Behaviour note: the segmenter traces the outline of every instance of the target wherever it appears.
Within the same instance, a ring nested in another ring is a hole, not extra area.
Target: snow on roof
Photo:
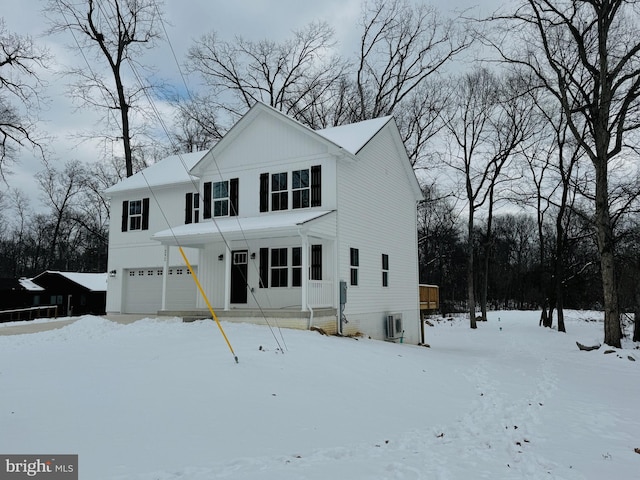
[[[331,213],[330,211],[305,211],[298,212],[277,213],[254,217],[226,217],[200,223],[183,225],[155,233],[152,238],[166,244],[176,244],[177,239],[185,243],[195,244],[204,240],[209,240],[211,236],[223,235],[227,238],[234,233],[249,237],[253,232],[263,232],[268,231],[273,233],[298,227]]]
[[[341,126],[319,130],[315,130],[318,134],[343,148],[353,155],[357,154],[359,150],[389,122],[392,116],[386,116],[378,118]]]
[[[108,194],[123,191],[134,190],[192,181],[197,181],[197,179],[189,174],[189,170],[208,152],[201,151],[169,156],[150,166],[132,176],[125,179],[104,191]]]
[[[44,288],[36,284],[30,279],[24,278],[20,278],[19,281],[20,285],[24,288],[29,291],[42,291],[45,289]]]
[[[107,287],[107,273],[81,273],[73,272],[51,271],[46,271],[49,273],[58,274],[86,288],[91,291],[106,291]]]

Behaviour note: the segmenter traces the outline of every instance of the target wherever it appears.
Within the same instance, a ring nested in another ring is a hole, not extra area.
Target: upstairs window
[[[141,230],[142,224],[142,200],[135,200],[129,202],[129,230]]]
[[[218,182],[213,182],[212,186],[213,198],[213,217],[229,216],[229,185],[228,181],[222,181]]]
[[[139,200],[123,201],[122,208],[122,217],[121,230],[124,232],[134,230],[148,230],[149,226],[149,198],[144,198]]]
[[[359,261],[359,250],[355,248],[350,248],[350,283],[353,287],[358,285]]]
[[[259,211],[263,212],[314,207],[322,206],[322,184],[321,165],[317,165],[304,169],[291,171],[291,181],[289,185],[289,172],[284,172],[272,174],[268,173],[261,173],[259,179]],[[291,193],[291,205],[289,205],[289,193]],[[231,189],[233,197],[233,184]]]
[[[200,195],[197,193],[187,193],[185,200],[185,224],[194,223],[199,223],[200,217]]]
[[[271,174],[271,207],[272,211],[287,210],[288,208],[288,176],[286,172],[282,173]]]
[[[310,193],[309,170],[307,169],[294,171],[292,173],[292,188],[293,202],[292,209],[304,208],[308,208],[310,203]]]
[[[214,182],[204,182],[203,205],[203,218],[208,219],[213,217],[236,216],[239,214],[238,208],[239,196],[239,178],[232,178],[229,180]]]

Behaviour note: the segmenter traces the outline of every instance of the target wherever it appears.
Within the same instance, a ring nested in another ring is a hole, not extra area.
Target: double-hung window
[[[148,230],[149,226],[149,198],[142,198],[144,199],[137,200],[123,201],[122,208],[122,218],[121,229],[123,232],[141,230]]]
[[[294,171],[292,173],[292,188],[293,202],[292,209],[304,208],[308,208],[310,204],[310,183],[309,170],[307,169]]]
[[[220,181],[218,182],[213,182],[212,188],[213,192],[213,213],[214,217],[229,216],[229,181]]]
[[[200,197],[199,193],[187,193],[185,200],[185,224],[195,223],[199,223],[200,219]]]
[[[350,248],[350,283],[353,287],[358,285],[359,259],[359,250],[355,248]]]
[[[292,250],[292,262],[291,260],[292,268],[291,267],[292,274],[292,287],[300,287],[302,284],[302,247],[293,247]]]
[[[271,207],[272,211],[287,210],[288,208],[288,174],[285,172],[281,173],[272,174],[271,179]]]
[[[287,248],[275,248],[271,250],[271,287],[288,287],[288,271]]]
[[[141,230],[142,224],[142,201],[140,200],[129,201],[129,230]]]
[[[382,286],[384,287],[388,287],[389,285],[389,258],[388,254],[382,254]]]

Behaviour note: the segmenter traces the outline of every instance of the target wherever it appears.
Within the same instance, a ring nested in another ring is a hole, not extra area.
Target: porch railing
[[[333,281],[309,280],[308,285],[308,303],[312,308],[321,307],[333,307]]]

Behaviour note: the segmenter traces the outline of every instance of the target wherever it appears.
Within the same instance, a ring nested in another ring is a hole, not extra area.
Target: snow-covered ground
[[[567,335],[538,327],[538,312],[502,312],[491,313],[489,321],[470,331],[465,320],[441,321],[426,329],[429,348],[361,339],[327,337],[313,332],[272,329],[246,324],[222,324],[240,361],[236,364],[216,325],[210,321],[185,323],[175,320],[145,319],[126,326],[98,317],[85,317],[61,329],[26,335],[0,336],[0,453],[43,454],[79,454],[80,479],[198,480],[226,478],[231,479],[601,479],[640,479],[640,474],[640,403],[640,349],[630,342],[613,353],[579,351],[574,341],[591,345],[602,340],[602,323],[585,321],[602,315],[568,312]]]

